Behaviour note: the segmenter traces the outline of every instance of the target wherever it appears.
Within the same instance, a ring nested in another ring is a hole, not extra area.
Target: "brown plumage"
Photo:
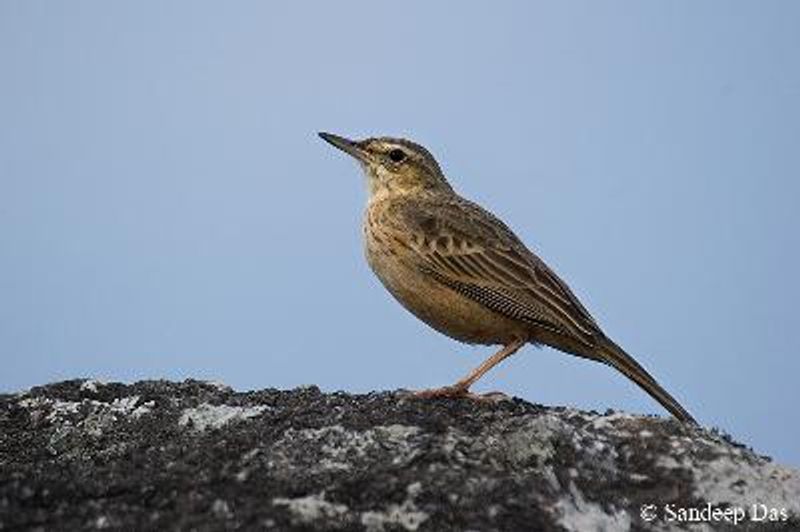
[[[383,137],[356,142],[326,133],[319,133],[323,139],[353,156],[360,162],[367,176],[369,198],[364,221],[365,253],[370,266],[389,292],[408,310],[435,329],[459,341],[489,345],[502,344],[503,348],[455,385],[418,393],[426,397],[467,395],[469,387],[487,371],[527,343],[544,344],[568,353],[611,365],[637,384],[680,420],[695,423],[691,415],[638,363],[605,335],[586,309],[568,287],[544,262],[531,252],[503,222],[481,207],[457,195],[447,181],[438,164],[426,149],[408,140]]]

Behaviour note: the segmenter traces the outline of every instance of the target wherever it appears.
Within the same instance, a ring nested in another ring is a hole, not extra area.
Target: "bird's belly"
[[[368,263],[387,290],[410,312],[436,330],[460,341],[481,344],[505,344],[516,339],[526,338],[527,332],[524,325],[494,312],[440,284],[417,269],[410,260],[397,251],[387,252],[368,246],[366,252]]]

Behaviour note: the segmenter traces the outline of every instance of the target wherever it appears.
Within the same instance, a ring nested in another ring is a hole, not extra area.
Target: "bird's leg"
[[[483,363],[453,385],[440,388],[426,390],[415,392],[415,396],[424,398],[445,397],[473,397],[478,398],[481,396],[475,396],[469,392],[469,388],[487,372],[506,358],[517,352],[526,342],[523,340],[514,340],[492,356],[486,359]]]
[[[515,340],[502,348],[502,349],[484,361],[481,365],[476,368],[465,377],[458,381],[453,387],[465,390],[466,391],[487,372],[506,358],[517,352],[525,343],[525,341],[519,340]]]

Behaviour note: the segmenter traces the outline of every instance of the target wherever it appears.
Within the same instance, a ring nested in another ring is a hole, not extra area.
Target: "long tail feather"
[[[638,363],[620,347],[609,339],[605,337],[605,341],[600,350],[598,359],[612,366],[634,382],[658,402],[676,418],[681,421],[697,425],[696,420],[680,405],[678,401],[659,385],[657,381]]]

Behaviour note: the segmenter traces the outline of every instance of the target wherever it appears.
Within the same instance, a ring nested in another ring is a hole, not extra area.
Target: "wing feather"
[[[525,246],[504,223],[477,205],[456,196],[445,200],[430,199],[431,205],[397,203],[393,215],[403,217],[402,227],[413,232],[408,240],[424,265],[422,269],[439,282],[501,314],[562,335],[567,335],[589,345],[595,344],[599,330],[592,317],[562,280]]]

